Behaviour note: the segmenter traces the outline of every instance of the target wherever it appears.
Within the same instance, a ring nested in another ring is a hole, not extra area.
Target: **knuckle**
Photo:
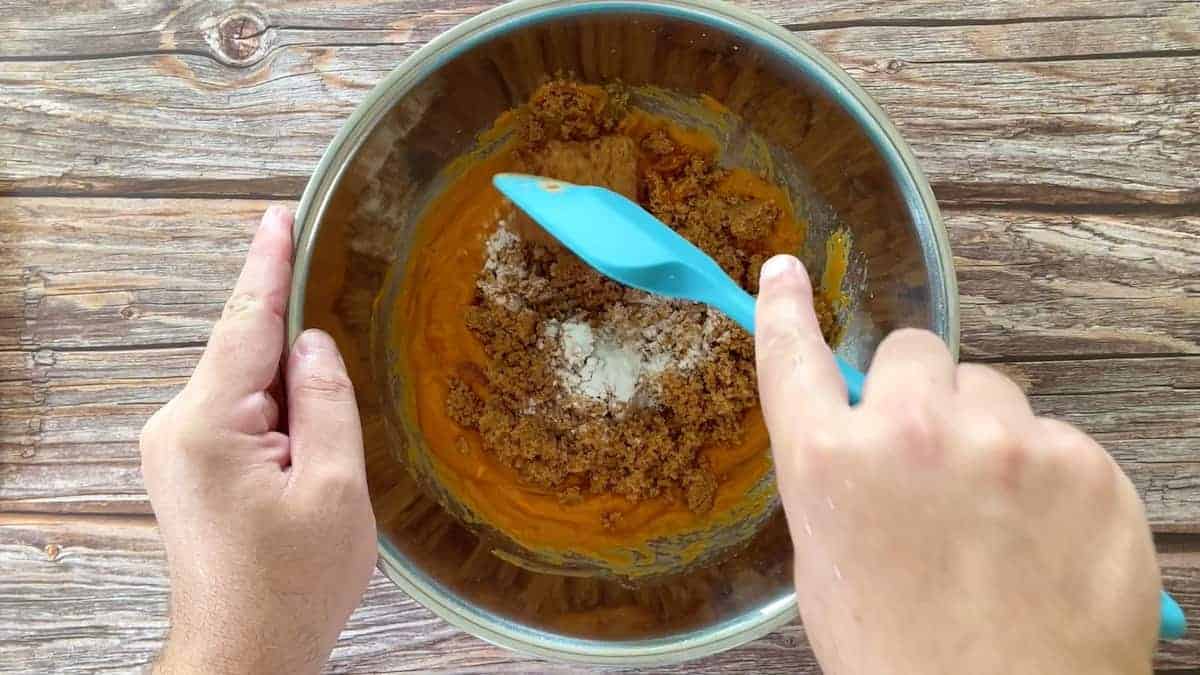
[[[769,373],[778,377],[787,378],[805,366],[809,355],[816,353],[818,348],[824,349],[824,343],[816,344],[820,338],[804,333],[796,326],[765,336],[763,350],[766,360],[763,366]]]
[[[957,365],[956,379],[961,390],[974,393],[984,390],[1003,392],[1008,398],[1025,400],[1025,393],[1017,383],[1003,373],[996,369],[986,365],[970,363]]]
[[[1003,444],[995,446],[991,453],[996,460],[995,464],[1000,467],[1001,473],[1009,477],[1014,476],[1027,465],[1029,457],[1029,450],[1022,444],[1014,439]]]
[[[320,400],[344,400],[353,396],[353,386],[347,375],[341,372],[322,372],[308,374],[297,385],[298,392],[303,396]]]
[[[1096,446],[1079,453],[1079,458],[1072,470],[1073,479],[1081,482],[1094,495],[1108,495],[1115,494],[1120,484],[1119,480],[1123,475],[1102,448]]]
[[[800,436],[799,441],[805,452],[820,456],[839,452],[843,443],[841,434],[830,428],[822,425],[810,428]]]
[[[881,351],[886,345],[892,348],[898,347],[920,347],[925,348],[936,347],[940,348],[944,346],[940,338],[928,330],[907,327],[891,332],[883,341],[880,346]]]
[[[760,329],[760,343],[767,352],[773,354],[783,354],[793,351],[800,338],[801,332],[795,321],[769,319],[764,321]]]
[[[987,474],[998,476],[1006,484],[1015,485],[1028,462],[1030,453],[1021,433],[1002,418],[988,414],[977,414],[962,421],[960,428],[964,430],[965,451],[982,459],[980,465]]]
[[[150,417],[140,430],[139,437],[139,451],[143,457],[154,451],[159,442],[159,424],[158,419],[162,411],[160,410]]]
[[[985,379],[1001,382],[1011,382],[1011,380],[1001,371],[990,365],[978,363],[968,363],[959,364],[960,370],[964,371],[974,376]]]
[[[178,395],[169,401],[151,415],[144,424],[139,433],[139,452],[143,459],[147,456],[156,453],[166,441],[165,434],[170,425],[167,419],[170,415],[170,411],[178,397]]]
[[[204,458],[218,450],[220,446],[220,434],[207,416],[194,412],[184,416],[169,432],[171,439],[170,444],[177,447],[181,452],[185,452],[190,456]]]
[[[264,304],[264,299],[257,294],[245,291],[239,291],[232,294],[226,302],[223,309],[222,318],[234,318],[251,314],[259,310]]]
[[[278,404],[270,393],[264,391],[260,391],[255,393],[243,403],[236,414],[235,419],[239,420],[244,428],[251,429],[258,431],[271,430],[276,426],[279,418],[279,409]]]
[[[325,478],[326,483],[331,486],[347,489],[355,489],[361,482],[362,478],[361,473],[347,466],[337,465],[330,467]]]
[[[1042,444],[1044,453],[1048,456],[1049,461],[1065,469],[1076,479],[1091,480],[1110,478],[1113,473],[1114,464],[1107,452],[1089,436],[1069,424],[1055,420],[1043,419],[1044,440]]]
[[[1043,445],[1053,453],[1058,460],[1065,461],[1074,461],[1093,450],[1094,442],[1087,436],[1069,424],[1058,420],[1046,418],[1039,418],[1041,435],[1043,440]]]
[[[1000,419],[991,415],[978,415],[962,424],[968,431],[969,443],[973,451],[991,454],[1008,455],[1021,452],[1022,446],[1019,436],[1005,423]]]
[[[888,415],[891,425],[891,434],[895,442],[906,448],[921,449],[928,448],[935,443],[937,435],[936,420],[929,406],[921,402],[913,402],[897,408]]]
[[[319,491],[331,500],[343,503],[357,500],[362,495],[366,493],[366,484],[364,475],[352,467],[340,463],[323,467],[318,476]]]
[[[1080,443],[1074,450],[1077,460],[1079,469],[1087,479],[1107,484],[1114,475],[1115,464],[1104,448],[1094,443]]]
[[[219,358],[235,353],[241,348],[245,338],[235,330],[230,330],[229,315],[223,315],[221,320],[215,325],[210,335],[205,348],[206,353],[213,353]]]
[[[808,427],[804,429],[796,429],[778,442],[772,442],[774,458],[779,465],[777,469],[782,479],[799,484],[807,483],[816,476],[820,475],[830,463],[830,458],[837,456],[841,444],[837,435],[828,429]]]
[[[202,423],[193,415],[189,415],[173,431],[176,441],[181,447],[189,450],[196,449],[203,445],[203,441],[208,434],[208,431]]]
[[[964,363],[958,365],[956,375],[960,382],[965,381],[973,382],[988,381],[1000,377],[999,373],[987,366],[973,363]]]

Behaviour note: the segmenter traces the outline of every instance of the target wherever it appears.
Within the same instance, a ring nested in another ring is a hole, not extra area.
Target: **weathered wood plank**
[[[0,315],[0,509],[134,513],[148,512],[138,470],[136,438],[143,421],[183,384],[232,285],[262,203],[242,200],[141,200],[9,199],[0,202],[0,254],[0,298],[10,298]],[[1100,437],[1126,467],[1145,497],[1154,526],[1161,531],[1200,531],[1200,437],[1187,425],[1200,401],[1195,362],[1200,350],[1196,269],[1200,269],[1200,219],[1192,217],[1083,216],[950,210],[947,217],[957,257],[963,303],[963,358],[999,361],[1027,387],[1040,411],[1065,417]],[[1112,359],[1121,354],[1177,355],[1169,358]]]
[[[963,293],[964,357],[996,362],[1025,386],[1039,411],[1066,417],[1097,435],[1131,474],[1159,532],[1200,532],[1200,437],[1186,426],[1196,410],[1200,265],[1200,86],[1193,74],[1200,57],[1200,4],[1170,0],[952,3],[929,0],[826,0],[817,4],[756,0],[751,8],[802,34],[840,62],[884,105],[916,150],[948,211]],[[161,551],[147,521],[72,518],[64,522],[2,513],[13,509],[126,513],[148,511],[137,465],[136,434],[143,420],[185,381],[233,280],[261,202],[0,200],[0,565],[11,593],[0,593],[0,670],[75,672],[130,668],[150,657],[162,636],[165,595]],[[20,0],[0,14],[0,191],[296,197],[325,145],[364,92],[418,45],[493,2],[413,0],[383,3],[261,2],[248,9],[224,0],[72,3],[71,8]],[[506,672],[555,671],[553,667],[485,645],[446,626],[378,576],[335,652],[335,672],[391,672],[448,668]],[[800,629],[791,627],[741,650],[685,668],[689,671],[815,672]],[[1197,553],[1164,553],[1166,583],[1194,616],[1200,601]],[[1159,664],[1176,672],[1198,672],[1196,639],[1167,647]],[[1020,208],[1026,204],[1104,215],[1072,216]],[[1138,202],[1155,206],[1139,216],[1124,216]],[[1018,205],[1012,212],[985,213],[979,207]]]
[[[0,384],[0,510],[111,513],[149,513],[138,466],[137,435],[146,418],[182,386],[200,353],[200,347],[146,351],[51,351],[5,354],[5,361],[25,377]],[[1001,367],[1027,389],[1036,411],[1068,420],[1098,437],[1128,472],[1144,498],[1152,525],[1160,532],[1200,532],[1200,440],[1191,421],[1200,403],[1200,357],[1174,357],[1006,363]]]
[[[0,594],[0,671],[89,673],[104,669],[130,670],[152,659],[166,630],[167,584],[164,555],[152,520],[145,518],[48,518],[0,515],[0,567],[5,570],[5,592]],[[328,671],[342,673],[378,673],[445,669],[519,673],[534,672],[582,672],[497,648],[454,629],[413,601],[377,572],[360,607],[353,615],[335,649]],[[700,662],[660,672],[746,672],[781,673],[816,673],[816,669],[799,627],[792,626],[750,645]]]
[[[945,213],[959,280],[964,358],[978,360],[1116,354],[1200,354],[1200,278],[1200,217],[1193,215],[1176,217],[1143,215],[1080,216],[1015,212],[992,213],[950,210]]]
[[[0,594],[0,671],[86,673],[102,670],[131,670],[153,658],[164,634],[168,586],[163,553],[152,521],[148,518],[0,516],[0,568],[5,570],[5,592]],[[498,672],[581,672],[581,670],[513,654],[475,639],[443,623],[376,572],[363,601],[342,634],[329,665],[330,673],[378,673],[447,669]],[[701,661],[658,670],[663,673],[818,673],[800,627],[794,624],[754,643]],[[1200,610],[1200,553],[1161,553],[1165,584],[1192,617]],[[1165,671],[1200,666],[1200,646],[1194,631],[1188,640],[1162,646],[1157,665]]]
[[[0,349],[88,349],[202,344],[230,289],[264,203],[245,200],[91,200],[26,198],[0,200],[0,221],[10,224],[0,235],[0,303]],[[989,360],[1074,357],[1087,355],[1200,354],[1200,326],[1193,320],[1200,312],[1200,216],[1075,215],[948,209],[945,215],[955,254],[961,294],[964,359]]]
[[[297,195],[328,140],[369,87],[419,45],[488,3],[470,3],[439,13],[423,2],[397,4],[394,12],[355,6],[334,11],[321,2],[263,9],[252,39],[237,41],[236,64],[222,51],[219,26],[230,5],[215,2],[191,4],[179,12],[167,3],[140,3],[142,19],[96,5],[82,17],[42,17],[33,10],[1,20],[0,33],[15,36],[8,50],[31,49],[32,61],[15,52],[0,60],[0,160],[0,189],[55,192]],[[1145,2],[1108,6],[1083,2],[1041,9],[1026,21],[1013,1],[996,8],[955,9],[941,20],[925,1],[855,7],[845,3],[789,3],[764,2],[752,5],[777,21],[794,26],[849,69],[888,110],[913,145],[942,198],[965,202],[1070,204],[1078,207],[1134,201],[1179,206],[1200,202],[1196,179],[1200,156],[1200,83],[1193,75],[1200,48],[1195,5]],[[74,41],[47,46],[45,32],[61,22]],[[45,19],[32,24],[30,13]]]
[[[210,33],[217,32],[224,17],[241,14],[262,18],[266,32],[258,38],[268,40],[270,31],[358,31],[376,39],[380,33],[420,32],[415,26],[430,24],[440,26],[469,17],[498,3],[493,0],[461,0],[451,3],[428,0],[397,0],[368,3],[325,3],[318,0],[270,0],[242,8],[227,2],[197,2],[181,7],[156,0],[141,0],[115,4],[75,2],[70,13],[55,12],[55,7],[30,0],[9,3],[4,17],[0,17],[0,56],[11,59],[24,56],[63,57],[164,49],[215,51]],[[889,25],[968,28],[998,24],[1051,24],[1068,22],[1185,17],[1189,4],[1167,0],[1066,0],[1032,8],[1026,0],[1000,0],[984,3],[946,3],[939,0],[827,0],[817,3],[800,3],[783,0],[754,0],[736,2],[788,28],[807,30],[832,26],[865,27]]]
[[[237,277],[251,234],[266,204],[241,200],[112,201],[0,199],[0,270],[0,298],[9,298],[0,308],[12,307],[0,314],[0,349],[77,348],[95,349],[118,346],[202,343]]]
[[[94,57],[143,52],[179,53],[188,52],[223,60],[231,42],[241,42],[243,51],[251,44],[267,51],[277,46],[297,42],[356,43],[424,42],[450,27],[500,3],[495,0],[396,0],[370,3],[354,2],[328,3],[321,0],[271,0],[251,4],[216,0],[205,0],[184,5],[156,0],[135,0],[120,3],[74,2],[70,13],[59,12],[52,6],[35,2],[18,2],[0,21],[0,59]],[[246,19],[251,25],[238,25]]]
[[[1193,5],[1179,4],[1169,11],[1153,16],[1141,13],[1134,15],[1043,20],[972,23],[968,20],[934,22],[921,25],[923,40],[919,45],[908,42],[912,34],[896,30],[900,22],[868,20],[859,25],[847,25],[843,22],[803,24],[791,24],[790,28],[827,53],[843,55],[843,65],[851,63],[864,67],[876,63],[887,66],[887,59],[901,58],[914,63],[949,62],[969,63],[983,61],[1063,61],[1073,59],[1101,60],[1151,58],[1193,55],[1200,37],[1196,33],[1200,10]],[[1094,37],[1103,35],[1103,43]],[[1089,32],[1093,39],[1084,39]]]

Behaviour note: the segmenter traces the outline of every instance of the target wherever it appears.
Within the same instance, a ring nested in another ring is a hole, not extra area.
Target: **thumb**
[[[847,393],[831,351],[824,341],[813,303],[813,289],[807,272],[801,262],[792,256],[778,255],[769,260],[762,266],[756,312],[756,356],[760,398],[768,429],[775,436],[794,426],[796,419],[827,421],[827,416],[847,407]]]
[[[352,384],[337,346],[328,333],[310,328],[297,339],[290,352],[286,372],[289,431],[293,471],[319,473],[328,471],[351,472],[359,476],[364,475],[362,432]]]

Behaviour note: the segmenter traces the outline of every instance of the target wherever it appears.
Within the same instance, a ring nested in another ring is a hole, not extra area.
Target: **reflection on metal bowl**
[[[366,98],[328,149],[306,190],[297,215],[297,261],[289,318],[289,338],[314,325],[332,332],[345,354],[362,410],[369,485],[378,523],[381,569],[403,589],[446,620],[486,640],[528,653],[595,664],[650,665],[697,658],[752,640],[795,618],[790,543],[769,476],[751,490],[761,494],[754,508],[718,528],[699,528],[676,540],[662,542],[632,567],[615,572],[591,559],[547,559],[478,523],[439,487],[421,458],[421,432],[399,405],[405,385],[389,335],[399,268],[423,252],[412,244],[419,216],[461,168],[461,157],[480,153],[481,134],[504,112],[522,103],[541,82],[561,72],[594,83],[620,82],[633,91],[638,105],[714,134],[722,149],[721,162],[762,171],[787,188],[800,215],[809,223],[808,247],[800,253],[815,270],[825,265],[825,239],[836,229],[848,230],[854,246],[843,290],[849,295],[839,352],[863,367],[883,334],[902,326],[929,327],[957,351],[957,296],[949,248],[933,196],[907,147],[876,105],[836,65],[782,29],[731,6],[698,0],[649,2],[530,0],[500,6],[444,34],[406,60]],[[719,102],[729,117],[715,121],[697,101],[705,95]],[[702,540],[711,555],[679,556],[680,548]]]

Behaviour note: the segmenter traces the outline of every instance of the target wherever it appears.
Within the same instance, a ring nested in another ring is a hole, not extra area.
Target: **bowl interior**
[[[417,53],[372,94],[329,152],[301,205],[298,300],[293,298],[293,336],[302,327],[324,327],[339,341],[354,380],[363,418],[369,484],[379,527],[382,567],[404,588],[453,622],[487,639],[531,652],[598,662],[660,662],[695,656],[743,641],[795,616],[791,593],[791,549],[784,522],[774,501],[735,536],[741,551],[685,570],[669,568],[633,588],[627,582],[559,569],[538,570],[501,538],[466,527],[400,459],[421,444],[420,432],[401,413],[404,380],[390,375],[395,358],[387,332],[401,268],[415,255],[413,232],[423,210],[461,169],[463,157],[480,150],[480,133],[547,79],[563,73],[584,82],[625,84],[639,105],[708,130],[718,138],[726,163],[754,169],[787,186],[798,214],[809,224],[808,246],[800,254],[814,271],[825,265],[825,240],[836,228],[849,231],[853,252],[844,285],[848,298],[840,353],[863,366],[883,334],[905,325],[933,329],[955,348],[954,282],[936,209],[906,151],[869,101],[837,69],[775,28],[720,5],[670,2],[519,2],[480,16]],[[700,105],[705,96],[721,106]]]

